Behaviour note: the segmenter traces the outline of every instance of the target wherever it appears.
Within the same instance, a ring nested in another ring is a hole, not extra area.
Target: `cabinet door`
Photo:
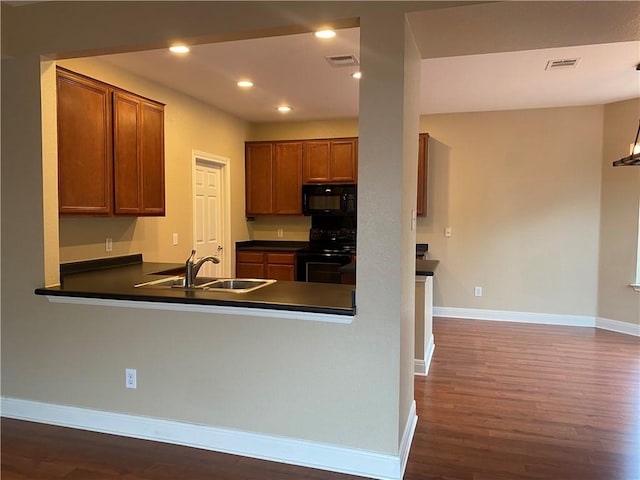
[[[165,185],[164,162],[164,106],[144,100],[141,103],[141,130],[140,153],[142,214],[160,216],[165,215]]]
[[[273,213],[273,183],[272,179],[273,173],[273,165],[272,161],[273,153],[273,143],[247,143],[245,151],[246,204],[246,216]]]
[[[140,101],[136,97],[120,92],[114,92],[113,105],[114,169],[115,214],[136,215],[142,213],[142,198],[140,186],[141,180],[141,169],[138,145],[141,137],[140,127],[141,123]]]
[[[425,216],[427,212],[427,196],[428,174],[428,144],[429,134],[419,134],[418,172],[417,199],[417,216]]]
[[[266,279],[274,279],[284,281],[295,281],[295,266],[293,265],[267,264]]]
[[[331,181],[335,182],[354,183],[357,181],[357,139],[331,140]]]
[[[265,254],[266,270],[266,278],[287,281],[294,281],[296,274],[296,255],[292,252],[268,252]]]
[[[273,179],[273,214],[302,214],[302,142],[291,142],[289,143],[275,143],[274,148]]]
[[[236,254],[236,277],[241,278],[264,278],[265,274],[265,259],[264,252],[260,251],[238,251]]]
[[[113,96],[114,172],[115,213],[122,215],[165,215],[164,151],[164,110],[163,106],[126,92],[115,91]]]
[[[303,163],[303,183],[355,183],[357,179],[357,138],[314,140],[304,142]]]
[[[319,140],[315,141],[307,141],[303,142],[303,183],[323,183],[331,181],[331,142],[328,140]]]
[[[109,215],[112,211],[112,153],[111,110],[111,90],[107,85],[58,68],[57,75],[58,170],[59,210],[60,214],[90,214]]]
[[[256,278],[258,279],[265,278],[265,272],[264,263],[257,264],[251,263],[236,263],[236,278]]]

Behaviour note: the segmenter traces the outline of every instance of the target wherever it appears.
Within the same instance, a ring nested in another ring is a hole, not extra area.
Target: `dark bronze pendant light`
[[[640,122],[630,155],[622,158],[613,162],[613,167],[622,166],[640,166],[640,152],[634,153],[635,148],[638,144],[638,139],[640,132]]]

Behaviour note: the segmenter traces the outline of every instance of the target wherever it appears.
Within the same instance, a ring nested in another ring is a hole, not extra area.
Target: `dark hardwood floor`
[[[405,475],[408,480],[640,480],[640,338],[595,329],[444,319],[434,319],[436,349],[428,377],[415,377],[416,397],[419,420]],[[361,478],[189,448],[7,419],[2,419],[2,479],[129,480],[201,479],[246,480],[262,479],[341,480]]]

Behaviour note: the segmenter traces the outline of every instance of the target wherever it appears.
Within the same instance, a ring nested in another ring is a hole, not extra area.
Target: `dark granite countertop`
[[[308,242],[304,241],[281,241],[273,240],[275,241],[261,240],[249,240],[251,241],[236,242],[236,251],[275,251],[273,252],[283,251],[287,252],[300,250],[308,247]]]
[[[416,275],[429,276],[433,276],[435,270],[439,263],[439,260],[430,260],[416,259]],[[356,269],[356,260],[350,263],[339,268],[340,273],[355,273]]]
[[[352,303],[353,286],[336,284],[325,284],[287,281],[279,281],[271,285],[246,293],[221,292],[216,291],[148,288],[135,288],[133,285],[164,277],[157,272],[172,271],[167,276],[175,275],[175,270],[183,269],[184,264],[144,262],[86,271],[65,274],[60,286],[35,289],[35,293],[40,295],[171,303],[210,305],[305,312],[350,316],[355,314],[355,309]]]

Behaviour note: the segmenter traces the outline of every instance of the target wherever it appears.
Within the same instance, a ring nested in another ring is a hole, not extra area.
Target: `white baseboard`
[[[433,312],[434,316],[450,318],[456,318],[512,322],[523,323],[531,323],[557,325],[589,327],[595,327],[595,317],[585,316],[523,312],[492,310],[445,307],[434,307]]]
[[[505,311],[448,307],[433,307],[433,317],[455,318],[479,320],[502,321],[508,322],[542,324],[585,327],[593,327],[630,335],[640,336],[640,325],[598,317],[572,315],[526,312]]]
[[[595,324],[596,328],[602,329],[635,336],[640,336],[640,324],[633,324],[605,318],[597,317],[595,320]]]
[[[401,480],[403,479],[410,451],[411,446],[418,420],[415,400],[413,400],[411,406],[407,419],[404,430],[399,450],[400,464],[400,468],[394,478]]]
[[[31,401],[5,397],[1,397],[1,416],[10,418],[62,426],[192,447],[243,456],[384,480],[401,480],[407,460],[417,421],[415,400],[408,417],[398,455],[394,455],[304,440],[182,422]]]
[[[434,338],[433,334],[432,334],[426,347],[425,359],[414,359],[414,375],[427,376],[435,348]]]

